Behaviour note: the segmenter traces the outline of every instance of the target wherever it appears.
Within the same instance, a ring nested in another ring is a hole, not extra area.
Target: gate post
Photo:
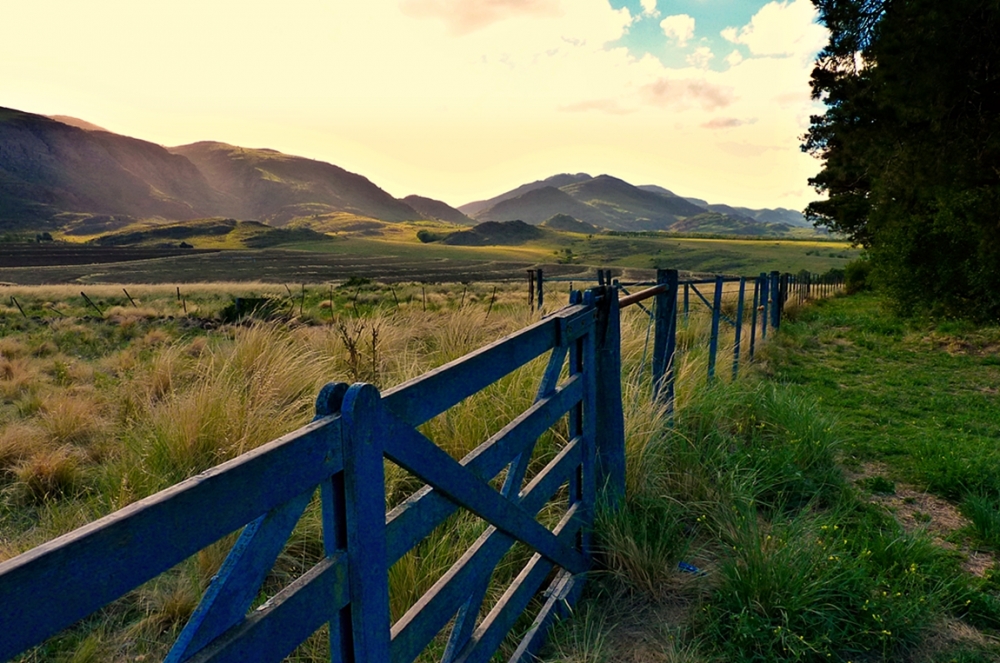
[[[667,405],[668,409],[668,416],[672,415],[674,396],[674,376],[673,371],[676,346],[677,301],[678,297],[678,270],[657,269],[657,285],[666,285],[666,290],[656,295],[655,306],[655,326],[652,371],[654,399]]]
[[[625,442],[621,381],[620,314],[617,288],[605,286],[585,292],[584,304],[596,304],[597,316],[594,329],[596,350],[594,363],[597,390],[595,411],[597,464],[596,479],[598,490],[603,490],[608,505],[616,507],[620,504],[625,492]]]
[[[356,383],[347,390],[342,407],[344,473],[347,541],[349,550],[348,573],[350,592],[350,641],[353,645],[354,661],[390,661],[391,621],[389,602],[386,535],[385,526],[385,489],[383,457],[384,423],[378,390],[373,385]]]

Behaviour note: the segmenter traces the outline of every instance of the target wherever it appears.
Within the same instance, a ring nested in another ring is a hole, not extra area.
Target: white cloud
[[[695,19],[687,14],[669,15],[660,22],[660,26],[667,37],[676,41],[679,47],[685,47],[688,41],[693,37],[695,29]]]
[[[690,107],[694,103],[708,111],[727,106],[733,101],[733,90],[703,80],[693,79],[670,79],[665,77],[644,86],[641,91],[644,101],[652,105],[677,107],[682,109]]]
[[[646,16],[656,17],[660,15],[660,13],[657,9],[657,0],[640,0],[642,9],[642,14]]]
[[[737,50],[733,50],[725,59],[725,60],[731,67],[739,64],[744,59],[741,53]]]
[[[749,24],[739,29],[731,27],[722,30],[721,36],[732,43],[746,45],[754,56],[795,56],[811,58],[825,44],[827,32],[823,27],[815,23],[816,11],[810,0],[787,0],[783,2],[774,1],[763,6],[753,17]]]
[[[692,66],[701,69],[707,68],[714,57],[714,55],[709,47],[705,46],[701,46],[696,48],[694,52],[690,54],[686,57],[686,62]]]
[[[571,112],[576,112],[597,111],[614,115],[623,115],[635,112],[635,109],[623,107],[616,99],[598,99],[579,102],[558,107],[560,111]]]
[[[713,129],[729,129],[756,123],[756,119],[745,120],[729,117],[721,117],[719,118],[714,118],[711,120],[700,125],[702,128]]]

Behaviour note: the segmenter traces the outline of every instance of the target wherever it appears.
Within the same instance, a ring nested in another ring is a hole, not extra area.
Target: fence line
[[[592,563],[590,535],[597,503],[617,504],[625,493],[625,447],[621,384],[620,308],[641,306],[655,328],[652,358],[654,397],[672,406],[681,290],[686,324],[692,292],[711,312],[709,379],[714,377],[721,321],[735,326],[734,377],[739,367],[747,277],[680,280],[676,270],[659,270],[650,288],[618,298],[627,288],[602,271],[598,288],[571,292],[570,304],[528,327],[381,394],[370,384],[329,384],[320,392],[312,424],[0,564],[0,661],[40,643],[236,530],[240,536],[165,660],[170,661],[280,661],[325,623],[330,630],[331,661],[411,662],[451,623],[442,661],[467,663],[489,660],[540,592],[543,600],[510,660],[525,661],[538,651],[549,623],[576,602]],[[461,460],[456,460],[418,431],[417,427],[546,353],[549,359],[532,405]],[[461,508],[489,523],[479,540],[395,623],[390,623],[388,569]],[[324,559],[251,612],[262,585],[304,511],[317,493],[322,507]],[[753,356],[758,318],[761,338],[777,327],[789,292],[808,297],[818,286],[774,273],[754,277],[749,357]],[[492,606],[484,605],[490,578],[508,550],[519,541],[535,552],[513,582]],[[400,466],[426,485],[386,514],[384,460]],[[527,475],[538,436],[567,416],[567,442],[539,473]],[[725,284],[738,283],[735,320],[722,311]],[[544,508],[562,513],[553,528],[545,527],[535,517]],[[542,304],[544,275],[538,269],[536,295]],[[711,300],[697,288],[714,283]],[[640,303],[653,298],[653,311]]]

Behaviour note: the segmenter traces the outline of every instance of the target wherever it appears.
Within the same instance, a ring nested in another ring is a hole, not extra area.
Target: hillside
[[[474,218],[478,221],[504,221],[518,219],[532,225],[537,225],[558,214],[564,214],[597,226],[606,227],[607,219],[599,210],[577,200],[560,189],[548,186],[529,191],[516,197],[503,200],[496,204],[477,213]]]
[[[473,225],[475,221],[458,210],[443,202],[438,200],[417,195],[408,195],[401,200],[424,217],[464,225]]]
[[[327,163],[284,154],[270,149],[249,149],[216,142],[200,142],[169,149],[173,153],[185,157],[199,169],[213,188],[225,195],[229,206],[225,215],[263,220],[277,226],[284,225],[294,218],[336,212],[344,212],[391,221],[417,220],[421,216],[406,204],[397,200],[363,177]]]
[[[782,208],[755,210],[747,208],[710,204],[702,199],[681,197],[670,190],[656,185],[635,186],[609,175],[593,177],[581,172],[575,175],[563,174],[526,184],[488,200],[463,205],[459,209],[480,221],[503,221],[517,218],[536,225],[554,216],[566,215],[597,228],[629,232],[667,230],[676,232],[763,235],[802,234],[801,228],[812,228],[800,213]]]
[[[543,230],[520,220],[513,220],[504,222],[498,222],[490,221],[479,224],[469,230],[453,233],[443,239],[443,243],[456,246],[464,246],[517,245],[545,237],[547,233]]]
[[[277,228],[255,221],[240,221],[230,218],[214,218],[181,223],[153,225],[146,227],[135,227],[103,235],[90,242],[105,247],[116,246],[175,247],[181,243],[199,247],[246,248],[266,248],[293,242],[325,242],[332,241],[330,237],[307,228]]]
[[[473,217],[480,221],[504,221],[517,218],[535,226],[556,215],[568,215],[579,221],[601,228],[625,231],[668,230],[677,222],[686,217],[702,213],[706,210],[677,197],[668,197],[641,189],[608,174],[580,180],[578,176],[556,176],[572,177],[573,181],[560,187],[548,186],[533,188],[517,196],[504,198],[491,206],[476,212]]]
[[[601,232],[601,228],[585,222],[577,220],[571,216],[564,214],[557,214],[541,223],[541,227],[556,231],[583,234],[592,234]]]
[[[106,132],[85,130],[46,117],[0,108],[0,222],[4,230],[27,228],[58,229],[57,214],[69,212],[137,217],[159,217],[179,220],[213,215],[220,209],[220,197],[191,162],[155,144]]]
[[[608,220],[606,227],[623,230],[668,230],[678,219],[701,213],[703,210],[678,197],[672,198],[639,189],[620,179],[607,175],[602,175],[595,178],[563,187],[562,190],[577,200],[600,210]]]
[[[591,179],[591,176],[585,173],[560,174],[541,180],[522,185],[502,194],[486,200],[468,203],[457,208],[462,212],[471,217],[475,217],[480,212],[494,206],[503,201],[521,196],[531,191],[548,187],[558,188],[570,184]]]
[[[60,120],[0,107],[0,230],[41,229],[50,230],[71,229],[95,216],[102,231],[115,230],[140,219],[185,220],[215,216],[258,219],[280,226],[296,218],[333,213],[343,213],[391,221],[417,220],[422,216],[402,201],[397,200],[365,178],[328,163],[287,155],[268,149],[249,149],[209,142],[170,148],[104,131],[81,120],[59,116]]]

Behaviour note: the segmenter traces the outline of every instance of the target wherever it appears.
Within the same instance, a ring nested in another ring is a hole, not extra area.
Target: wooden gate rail
[[[598,497],[612,503],[624,493],[624,439],[620,389],[620,344],[616,290],[605,287],[574,295],[572,304],[535,324],[382,394],[370,385],[327,384],[317,399],[316,419],[307,426],[41,546],[0,564],[0,660],[5,660],[41,642],[233,532],[241,533],[168,655],[166,661],[279,661],[324,624],[329,625],[331,661],[411,662],[451,622],[443,661],[488,661],[546,583],[545,600],[511,660],[527,660],[540,645],[548,623],[576,600],[591,562],[590,533]],[[458,462],[415,428],[548,351],[550,357],[532,406]],[[390,623],[388,569],[460,508],[474,513],[489,525],[475,543],[394,625]],[[263,583],[317,489],[322,509],[324,559],[251,612]],[[494,606],[482,606],[494,569],[516,541],[536,551]],[[568,413],[568,443],[525,485],[529,464],[538,437]],[[386,514],[384,459],[412,473],[427,485]],[[535,518],[540,510],[560,495],[568,495],[563,515],[551,531]],[[491,483],[505,472],[500,489]]]

